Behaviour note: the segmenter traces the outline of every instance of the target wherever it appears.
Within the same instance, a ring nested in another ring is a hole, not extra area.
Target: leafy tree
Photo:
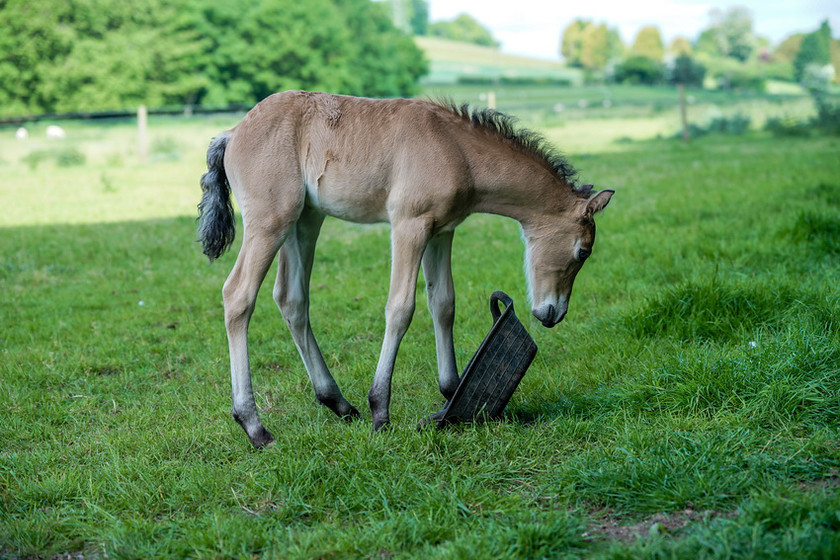
[[[426,35],[428,31],[429,20],[428,3],[424,0],[388,0],[387,3],[390,7],[392,20],[396,27],[406,33],[416,35]]]
[[[0,104],[5,112],[85,110],[131,106],[144,102],[162,104],[184,97],[202,81],[190,71],[202,45],[193,34],[177,29],[173,10],[157,0],[140,0],[130,5],[118,0],[72,0],[65,2],[53,2],[49,0],[11,0],[0,4],[0,14],[4,22],[4,33],[0,35]]]
[[[821,67],[831,64],[831,45],[832,39],[830,26],[828,20],[824,20],[819,29],[804,36],[799,49],[793,61],[795,73],[795,77],[798,81],[802,81],[806,74],[806,70],[809,65],[815,65]]]
[[[242,0],[236,3],[223,3],[212,0],[137,0],[129,4],[121,0],[0,0],[0,14],[4,32],[0,36],[0,111],[10,115],[31,112],[118,109],[144,104],[155,106],[186,103],[223,104],[230,102],[253,103],[275,91],[294,88],[317,89],[353,94],[381,96],[409,95],[416,91],[416,79],[428,69],[413,40],[393,27],[385,4],[363,0]]]
[[[657,62],[661,62],[664,58],[665,50],[659,29],[655,26],[644,26],[638,32],[636,38],[631,48],[632,55],[636,57],[645,57]]]
[[[346,47],[349,71],[354,78],[346,88],[332,90],[343,93],[380,97],[409,96],[417,92],[418,78],[428,72],[428,64],[410,36],[403,34],[393,26],[388,16],[386,7],[381,3],[364,0],[332,0],[341,9],[344,23],[352,39]]]
[[[835,81],[840,83],[840,40],[836,39],[832,39],[830,43],[830,59],[835,71]]]
[[[429,19],[429,11],[428,2],[425,0],[409,0],[410,13],[408,18],[409,20],[411,30],[414,35],[425,35],[428,33]]]
[[[587,69],[601,69],[605,67],[609,56],[608,47],[608,31],[606,25],[589,25],[584,31],[581,51],[580,56],[580,62],[583,67]]]
[[[681,55],[676,58],[670,70],[668,81],[673,84],[696,87],[701,87],[706,73],[706,69],[704,65],[692,57],[685,55]]]
[[[429,27],[429,34],[432,36],[496,48],[500,46],[500,42],[493,37],[492,33],[471,16],[465,13],[461,13],[451,21],[441,21],[432,23]]]
[[[756,44],[756,38],[753,32],[753,21],[751,12],[744,7],[736,6],[726,10],[714,9],[710,12],[711,23],[709,28],[703,31],[698,39],[697,46],[698,51],[713,56],[731,57],[742,62],[747,60],[755,50]]]
[[[597,25],[589,21],[583,20],[575,20],[566,28],[561,39],[561,53],[568,65],[593,70],[604,70],[608,63],[619,58],[623,55],[624,46],[616,29],[608,28],[606,24]]]
[[[677,85],[679,93],[680,105],[680,112],[682,128],[682,136],[684,141],[690,141],[691,134],[688,120],[686,94],[685,90],[686,86],[701,87],[706,73],[706,69],[703,65],[684,53],[675,59],[668,78],[669,83]]]
[[[561,37],[560,53],[568,66],[575,67],[582,67],[581,55],[583,49],[584,35],[586,30],[592,23],[586,20],[576,19],[569,24],[564,30]]]
[[[693,53],[693,49],[690,41],[684,37],[676,37],[671,43],[668,49],[668,52],[678,57],[683,56],[691,56]]]
[[[620,58],[623,54],[624,46],[617,31],[609,28],[604,24],[597,25],[591,24],[585,28],[583,35],[580,56],[580,62],[582,67],[589,70],[604,70],[609,62]]]
[[[665,76],[665,68],[662,63],[654,60],[647,56],[634,55],[627,58],[620,64],[616,67],[614,78],[619,83],[637,84],[654,85],[663,83]]]
[[[790,36],[785,39],[777,46],[773,52],[774,58],[782,62],[793,63],[801,47],[802,42],[804,38],[804,34],[799,33]]]

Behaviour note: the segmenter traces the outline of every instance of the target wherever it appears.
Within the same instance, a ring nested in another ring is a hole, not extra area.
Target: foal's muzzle
[[[563,306],[562,310],[551,304],[545,304],[532,310],[533,316],[539,320],[545,328],[552,328],[562,321],[567,312],[567,306]]]

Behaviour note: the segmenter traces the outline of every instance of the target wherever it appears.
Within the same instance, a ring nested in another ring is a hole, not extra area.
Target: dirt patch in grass
[[[832,469],[822,478],[805,482],[801,482],[798,486],[800,490],[806,492],[816,490],[821,490],[826,491],[840,488],[840,470],[836,469]]]
[[[590,540],[607,540],[623,542],[630,542],[638,538],[659,534],[673,533],[694,522],[707,520],[715,518],[729,518],[734,517],[738,514],[733,511],[707,510],[696,510],[689,507],[681,511],[669,513],[657,513],[635,522],[629,523],[622,522],[621,518],[615,516],[610,510],[603,510],[595,513],[593,522],[589,525],[583,537]]]
[[[609,508],[592,512],[591,516],[592,520],[582,536],[590,541],[614,541],[628,543],[638,539],[660,534],[673,534],[692,523],[720,518],[729,519],[739,516],[738,511],[706,510],[697,510],[689,507],[680,511],[668,513],[656,513],[635,522],[630,522],[625,518],[616,514]],[[823,477],[815,480],[799,482],[798,488],[801,492],[824,491],[833,491],[840,488],[840,469],[832,469]]]

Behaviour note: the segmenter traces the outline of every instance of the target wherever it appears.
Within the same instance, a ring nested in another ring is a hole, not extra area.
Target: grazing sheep
[[[48,139],[62,139],[66,137],[66,133],[62,127],[55,125],[49,125],[46,129],[46,135]]]

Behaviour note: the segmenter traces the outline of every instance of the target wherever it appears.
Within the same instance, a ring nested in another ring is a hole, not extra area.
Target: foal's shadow
[[[562,396],[558,399],[553,400],[531,399],[522,403],[513,402],[508,405],[502,420],[526,426],[530,425],[547,423],[555,420],[580,416],[582,411],[579,403],[568,397]]]

